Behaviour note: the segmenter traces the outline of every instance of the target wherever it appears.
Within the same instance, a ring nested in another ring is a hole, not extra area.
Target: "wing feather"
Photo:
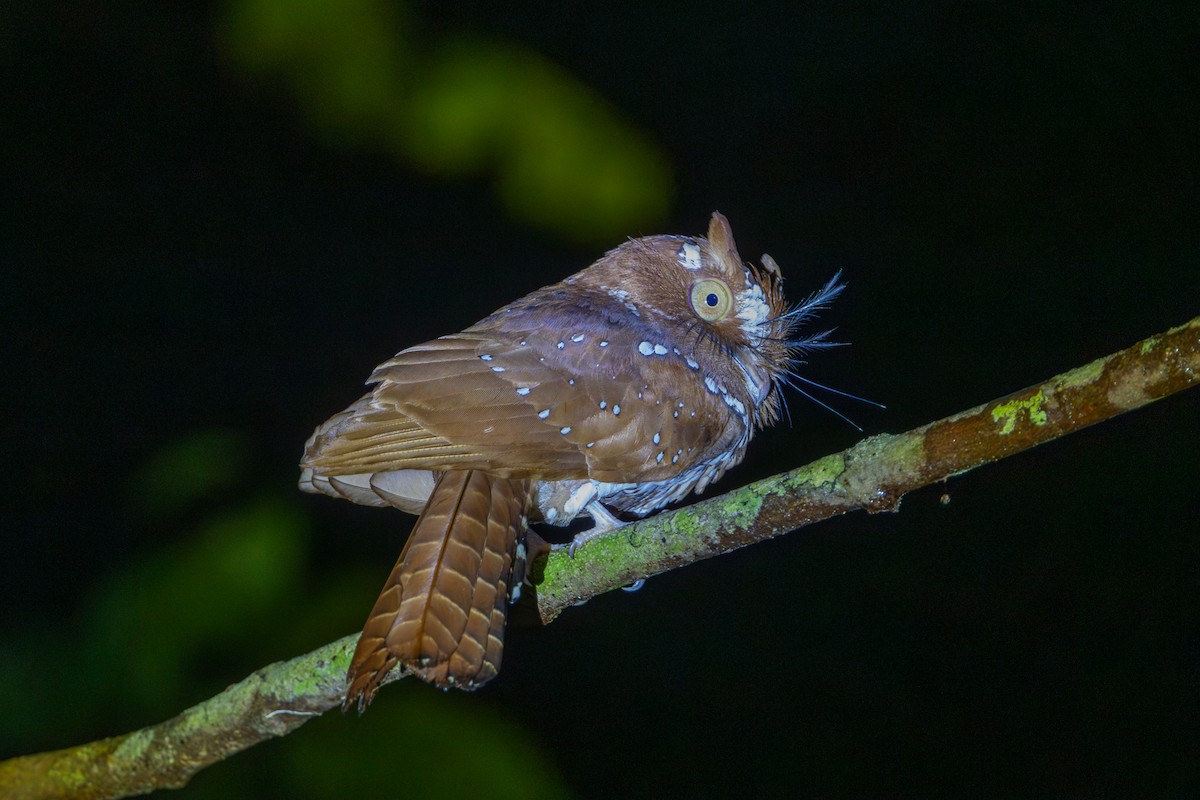
[[[609,299],[595,297],[581,314],[577,297],[569,309],[551,302],[506,308],[460,333],[410,347],[377,367],[370,377],[372,389],[357,402],[319,427],[301,464],[319,476],[410,470],[480,469],[501,477],[557,480],[590,478],[611,482],[666,480],[679,472],[677,461],[692,462],[706,452],[731,447],[739,426],[730,424],[731,408],[718,391],[694,392],[702,371],[692,354],[668,345],[652,323]]]

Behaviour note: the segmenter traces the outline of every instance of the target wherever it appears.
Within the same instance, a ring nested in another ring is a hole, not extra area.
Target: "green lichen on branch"
[[[1044,391],[1039,390],[1036,394],[1029,398],[1017,399],[994,407],[991,412],[993,421],[1000,423],[999,435],[1007,435],[1013,432],[1017,425],[1022,412],[1026,415],[1030,423],[1038,426],[1045,425],[1047,421],[1047,416],[1042,406],[1046,399]]]

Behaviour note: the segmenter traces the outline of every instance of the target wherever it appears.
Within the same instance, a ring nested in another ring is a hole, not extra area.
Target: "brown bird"
[[[836,276],[803,303],[789,310],[784,302],[778,265],[764,254],[762,268],[741,261],[726,218],[714,212],[706,238],[664,235],[629,240],[581,272],[519,299],[463,331],[406,349],[374,370],[367,395],[317,428],[305,447],[301,489],[421,514],[366,623],[350,666],[345,707],[370,703],[383,677],[397,664],[439,687],[476,688],[495,676],[500,665],[509,591],[523,579],[523,543],[529,517],[562,526],[585,514],[602,530],[620,523],[608,508],[640,517],[702,489],[740,461],[754,432],[779,418],[781,385],[804,350],[826,345],[825,333],[794,340],[794,328],[841,292]]]

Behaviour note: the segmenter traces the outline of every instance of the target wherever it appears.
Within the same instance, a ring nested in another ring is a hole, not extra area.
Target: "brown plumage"
[[[741,262],[725,217],[714,213],[707,237],[655,236],[627,241],[581,272],[526,296],[461,332],[406,349],[374,370],[367,395],[314,431],[302,462],[301,488],[373,505],[390,505],[421,516],[363,631],[350,670],[346,705],[370,703],[382,677],[397,663],[438,686],[472,689],[491,679],[499,668],[508,593],[523,576],[512,574],[529,515],[563,526],[582,513],[605,525],[616,522],[604,506],[641,516],[703,488],[741,460],[754,430],[777,420],[781,386],[798,351],[823,344],[821,334],[801,341],[788,338],[797,324],[841,291],[834,280],[791,312],[785,306],[778,267],[765,255],[762,268]]]

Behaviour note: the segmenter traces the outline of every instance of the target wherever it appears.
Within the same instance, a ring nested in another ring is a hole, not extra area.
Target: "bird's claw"
[[[622,521],[615,516],[597,500],[593,500],[586,507],[594,522],[593,527],[574,536],[572,540],[567,546],[568,557],[574,558],[580,546],[594,538],[621,527],[629,523]]]

